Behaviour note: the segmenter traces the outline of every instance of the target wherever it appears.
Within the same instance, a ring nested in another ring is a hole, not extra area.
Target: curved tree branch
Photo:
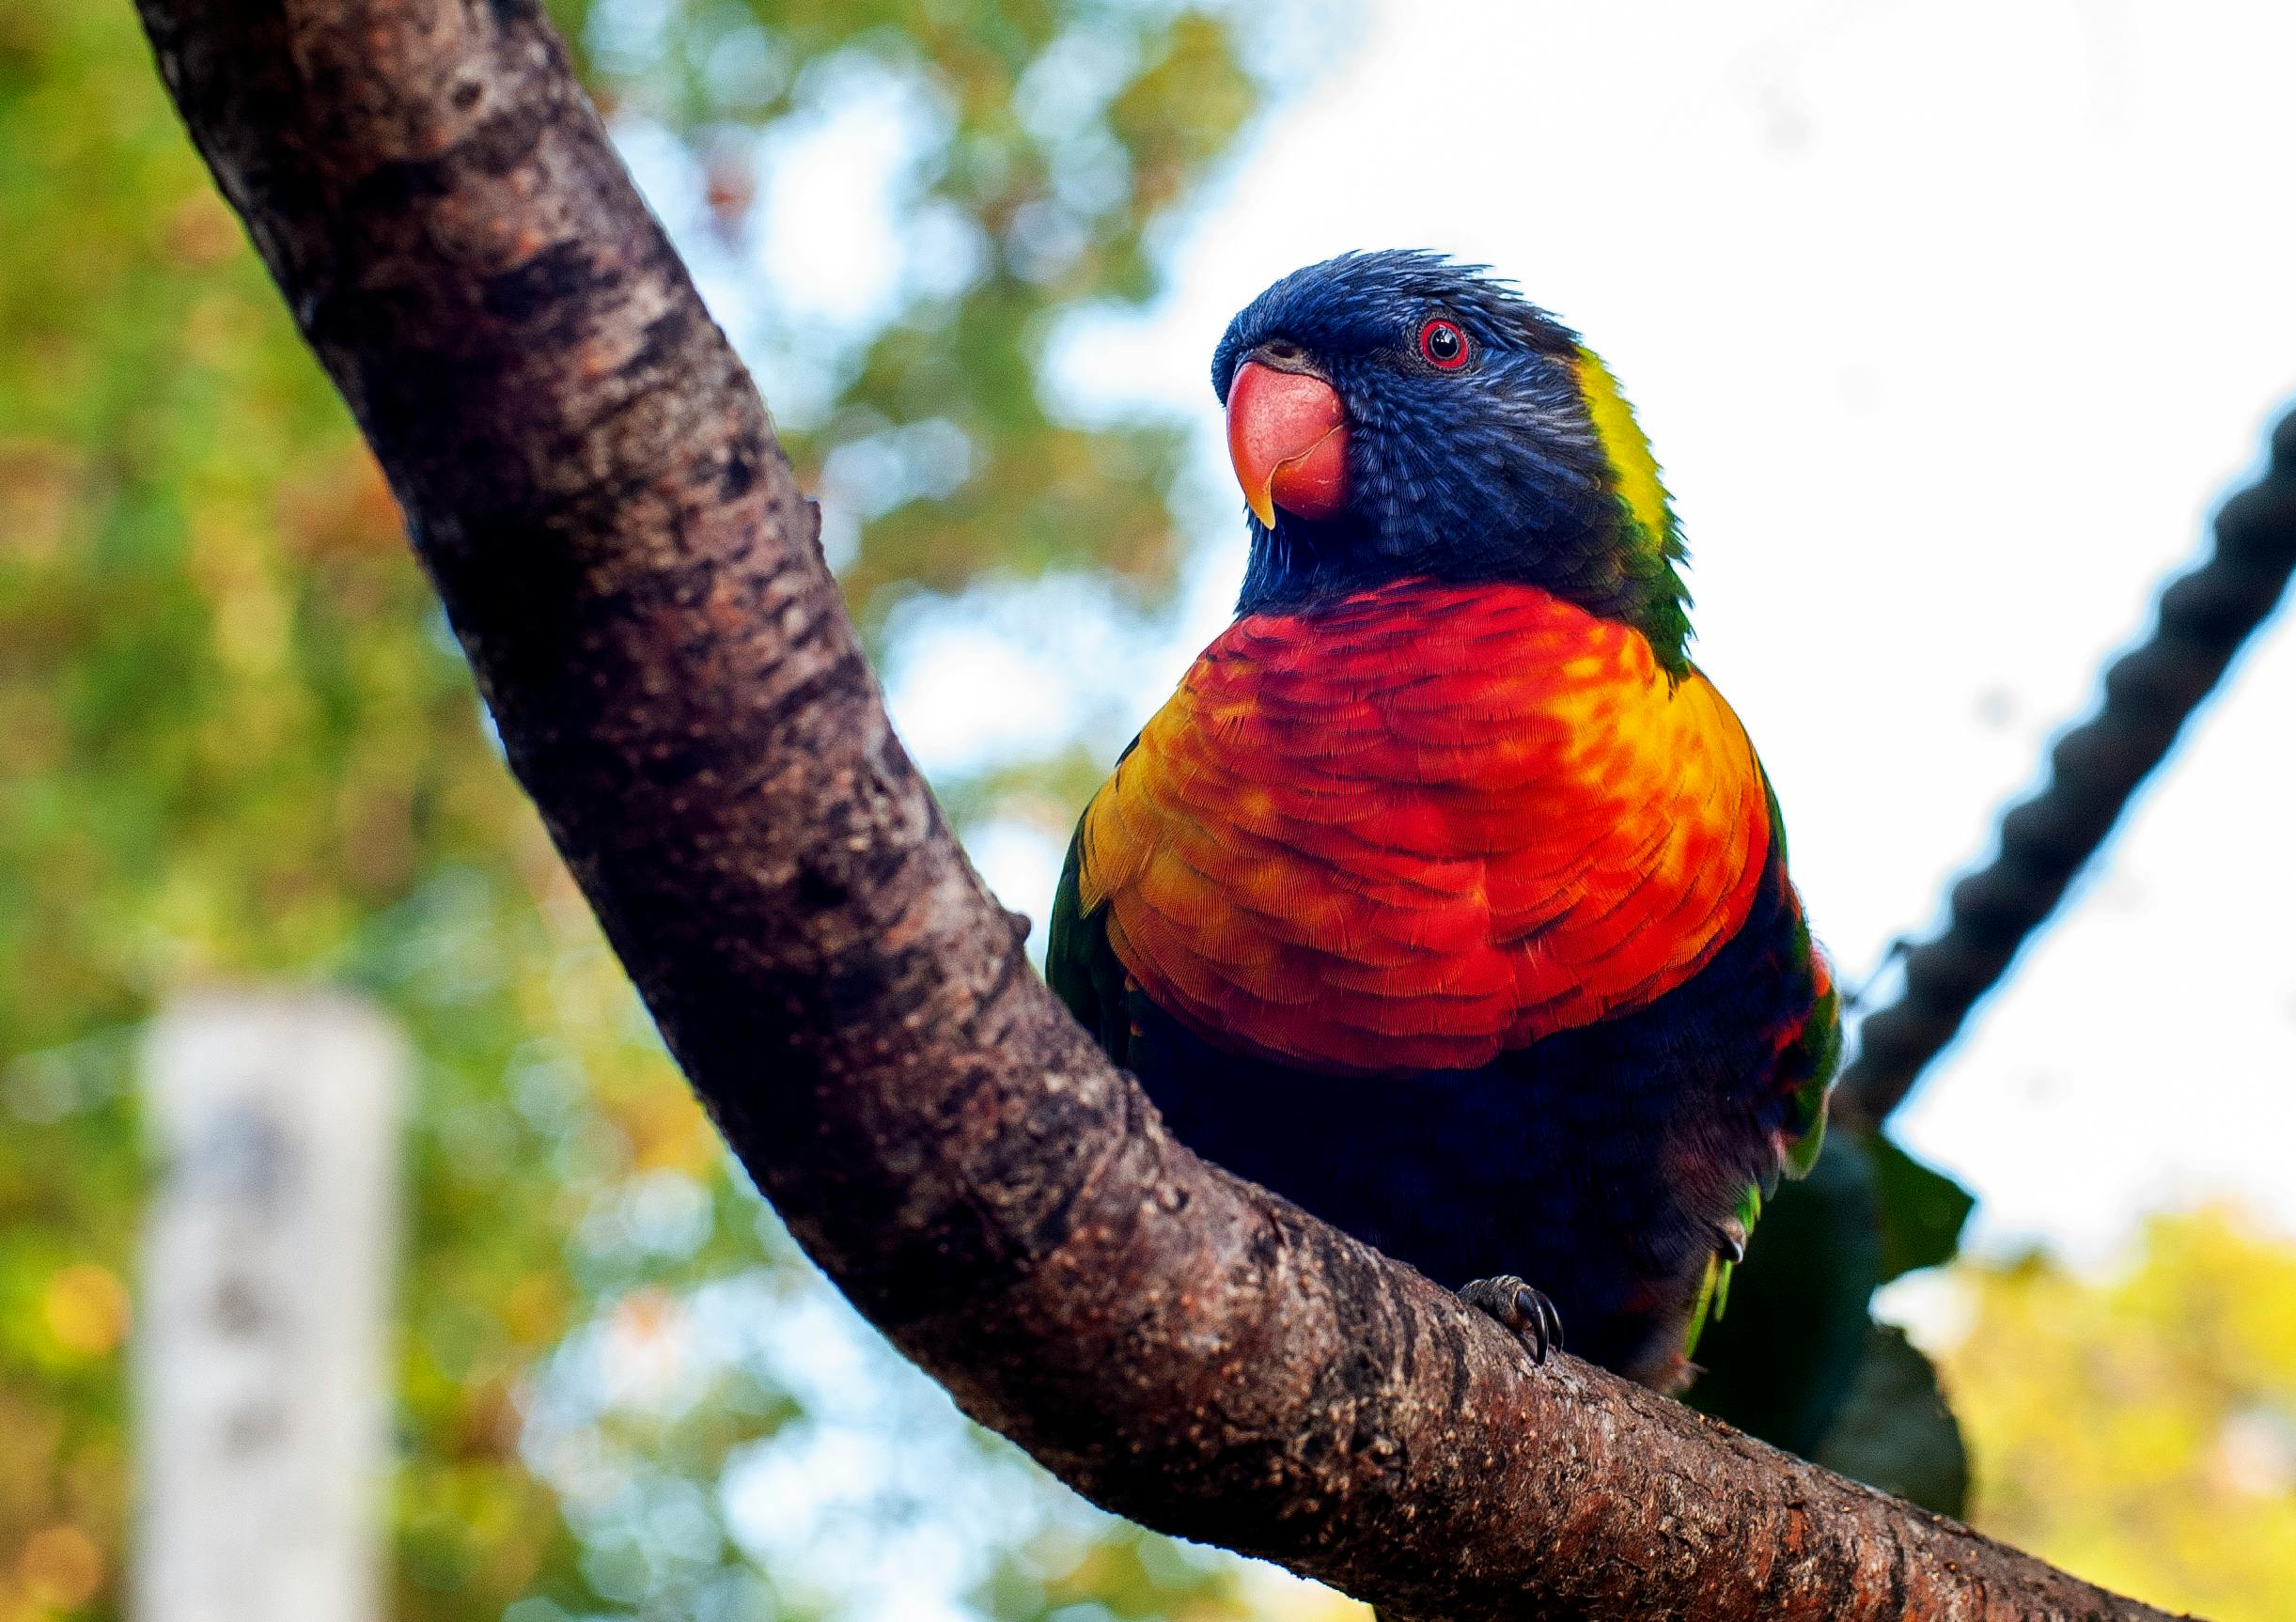
[[[194,134],[380,455],[498,722],[510,756],[686,1071],[791,1230],[860,1307],[976,1415],[1102,1504],[1153,1525],[1266,1556],[1413,1616],[1878,1618],[2158,1617],[1961,1528],[1799,1462],[1577,1362],[1534,1369],[1508,1336],[1439,1287],[1188,1153],[1029,972],[1016,931],[970,870],[890,728],[761,403],[628,180],[532,0],[138,0],[163,70]]]
[[[1956,1037],[1976,1003],[1999,982],[2024,944],[2055,909],[2077,875],[2108,838],[2130,801],[2170,751],[2187,720],[2211,694],[2252,632],[2272,615],[2296,569],[2296,413],[2274,429],[2266,476],[2230,498],[2215,516],[2215,546],[2208,560],[2173,579],[2160,594],[2155,625],[2144,644],[2115,659],[2104,673],[2099,711],[2059,737],[2049,752],[2049,782],[2002,814],[1994,856],[1953,885],[1945,928],[1905,953],[1902,988],[1893,1003],[1866,1017],[1856,1028],[1856,1052],[1837,1085],[1836,1116],[1862,1126],[1880,1122],[1904,1099],[1925,1068]]]

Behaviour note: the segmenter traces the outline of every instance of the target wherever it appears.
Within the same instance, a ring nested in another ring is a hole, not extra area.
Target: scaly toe
[[[1472,1281],[1457,1292],[1464,1302],[1489,1314],[1520,1339],[1531,1353],[1535,1365],[1543,1365],[1551,1352],[1563,1348],[1563,1330],[1559,1313],[1549,1297],[1513,1274]]]

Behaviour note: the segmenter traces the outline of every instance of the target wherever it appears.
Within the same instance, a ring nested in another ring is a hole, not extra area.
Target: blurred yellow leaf
[[[25,1594],[34,1602],[69,1610],[86,1604],[102,1585],[104,1574],[103,1554],[94,1538],[76,1525],[57,1524],[36,1532],[27,1541],[18,1561],[18,1576]]]
[[[131,1321],[131,1301],[127,1289],[110,1270],[91,1262],[63,1267],[50,1277],[41,1294],[42,1319],[58,1347],[85,1358],[109,1354],[124,1339]]]
[[[2045,1259],[1957,1268],[1976,1310],[1969,1333],[1942,1365],[1968,1439],[1976,1478],[1975,1519],[1983,1529],[2098,1582],[2165,1608],[2192,1610],[2217,1622],[2286,1622],[2296,1614],[2296,1242],[2265,1230],[2236,1210],[2219,1207],[2149,1221],[2134,1254],[2111,1276],[2089,1279]]]

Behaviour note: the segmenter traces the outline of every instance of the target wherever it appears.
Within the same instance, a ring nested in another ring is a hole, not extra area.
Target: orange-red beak
[[[1251,509],[1263,525],[1274,526],[1276,507],[1310,520],[1335,518],[1346,506],[1346,413],[1339,397],[1328,382],[1313,375],[1278,368],[1257,361],[1245,361],[1231,380],[1226,408],[1228,444],[1235,471]]]

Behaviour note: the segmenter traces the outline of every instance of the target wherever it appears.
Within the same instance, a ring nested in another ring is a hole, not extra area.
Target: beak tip
[[[1274,530],[1279,499],[1286,509],[1311,519],[1330,518],[1343,508],[1345,492],[1345,410],[1334,387],[1320,375],[1275,369],[1257,361],[1246,361],[1232,380],[1226,406],[1228,449],[1248,507],[1264,529]]]

